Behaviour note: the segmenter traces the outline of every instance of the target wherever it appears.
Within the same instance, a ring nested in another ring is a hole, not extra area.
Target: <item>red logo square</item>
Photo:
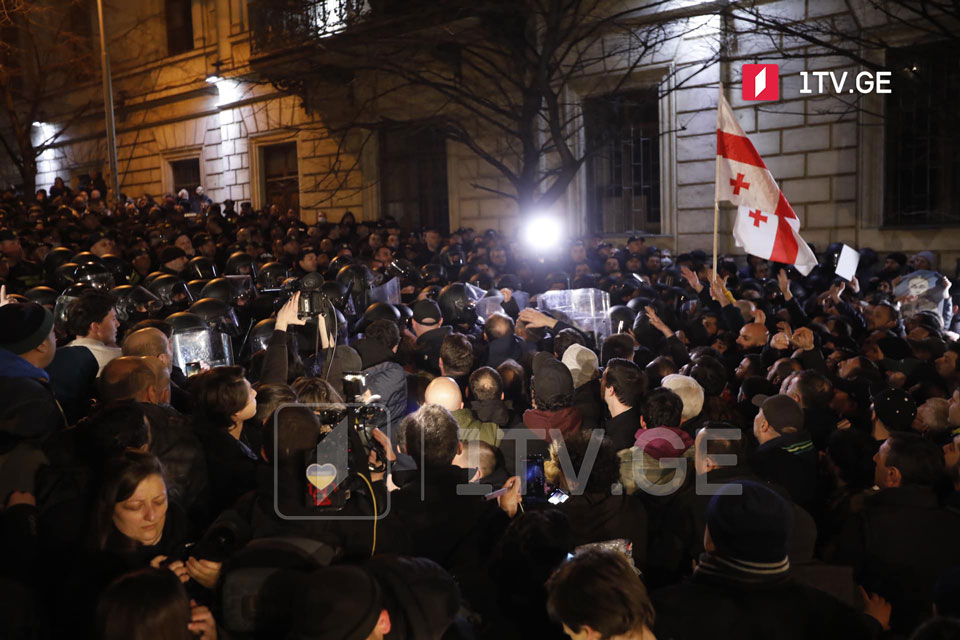
[[[775,101],[779,99],[779,72],[777,64],[743,64],[742,69],[742,96],[744,101]]]

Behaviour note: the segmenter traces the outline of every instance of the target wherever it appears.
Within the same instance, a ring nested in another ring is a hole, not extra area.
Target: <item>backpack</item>
[[[222,616],[221,623],[226,630],[247,638],[276,638],[285,636],[291,619],[291,606],[302,578],[316,569],[329,565],[338,553],[337,549],[317,540],[290,535],[253,539],[228,560],[223,567],[220,589]]]

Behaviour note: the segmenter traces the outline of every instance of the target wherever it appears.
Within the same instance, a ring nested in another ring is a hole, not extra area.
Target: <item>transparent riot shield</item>
[[[584,332],[594,343],[597,349],[601,347],[604,339],[611,334],[608,312],[610,307],[609,293],[596,289],[576,289],[572,290],[548,291],[538,295],[537,308],[542,311],[548,311],[555,317],[574,326]]]

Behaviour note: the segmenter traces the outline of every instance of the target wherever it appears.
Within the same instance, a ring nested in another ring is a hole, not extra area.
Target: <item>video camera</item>
[[[333,305],[327,296],[322,290],[323,278],[318,272],[306,273],[301,279],[290,279],[279,288],[273,289],[262,289],[261,293],[279,294],[275,301],[275,305],[278,309],[297,292],[301,293],[298,308],[298,317],[302,319],[321,316],[329,312]]]
[[[321,436],[316,451],[308,452],[305,459],[308,480],[304,498],[306,507],[325,510],[341,510],[344,506],[354,488],[365,489],[367,484],[358,478],[357,474],[384,473],[387,469],[387,454],[384,448],[373,435],[373,429],[389,420],[383,406],[371,403],[379,398],[374,396],[364,399],[366,384],[364,374],[357,372],[346,372],[343,376],[343,387],[347,405],[334,405],[315,411],[322,425],[333,425],[333,429]],[[311,477],[311,468],[315,470],[316,479]]]

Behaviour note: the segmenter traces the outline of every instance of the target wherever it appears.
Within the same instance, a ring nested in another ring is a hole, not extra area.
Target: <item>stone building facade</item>
[[[801,73],[829,70],[854,75],[862,68],[780,35],[779,47],[811,56],[786,58],[770,49],[769,38],[742,37],[735,43],[736,61],[703,65],[722,23],[706,10],[683,27],[688,30],[633,71],[633,78],[621,90],[652,94],[653,146],[643,153],[656,153],[656,170],[646,187],[655,190],[660,219],[639,226],[602,212],[597,189],[620,193],[621,186],[638,186],[642,178],[621,180],[614,191],[596,178],[621,161],[622,173],[629,162],[623,156],[604,167],[585,166],[555,208],[573,235],[597,231],[626,236],[634,227],[654,236],[651,243],[681,251],[712,246],[717,81],[725,82],[725,97],[802,221],[801,235],[821,249],[833,241],[892,252],[930,250],[937,254],[942,272],[953,274],[960,259],[960,201],[947,201],[952,209],[945,219],[893,219],[884,210],[890,148],[883,119],[885,97],[875,94],[858,98],[827,88],[823,93],[801,94]],[[256,208],[271,203],[298,208],[305,220],[314,220],[319,213],[336,222],[349,209],[359,219],[374,219],[392,210],[387,177],[382,173],[412,167],[417,160],[401,154],[388,161],[384,138],[371,139],[353,154],[344,153],[317,113],[290,91],[278,90],[251,69],[250,6],[242,0],[149,0],[141,3],[119,3],[107,15],[107,33],[111,35],[121,191],[134,198],[142,193],[160,195],[192,181],[202,184],[213,200],[251,201]],[[506,190],[505,179],[459,143],[443,141],[434,180],[442,179],[446,225],[514,232],[523,221],[513,202],[481,187]],[[57,176],[74,181],[80,173],[101,170],[107,173],[106,153],[101,113],[95,111],[72,128],[39,161],[38,187],[49,187]],[[923,39],[911,31],[892,26],[894,19],[841,0],[776,0],[773,11],[800,21],[848,17],[852,6],[857,20],[886,30],[890,42],[908,47]],[[740,65],[747,62],[779,63],[780,99],[774,102],[746,102],[742,96]],[[38,135],[67,115],[63,110],[96,98],[100,85],[70,88],[46,112],[49,123],[38,123]],[[720,207],[720,251],[736,252],[731,233],[734,212],[727,206]],[[592,96],[571,85],[571,99],[586,104]],[[665,76],[670,78],[667,91],[649,93]],[[3,182],[17,182],[11,169],[0,167]],[[603,73],[616,75],[616,63]]]

